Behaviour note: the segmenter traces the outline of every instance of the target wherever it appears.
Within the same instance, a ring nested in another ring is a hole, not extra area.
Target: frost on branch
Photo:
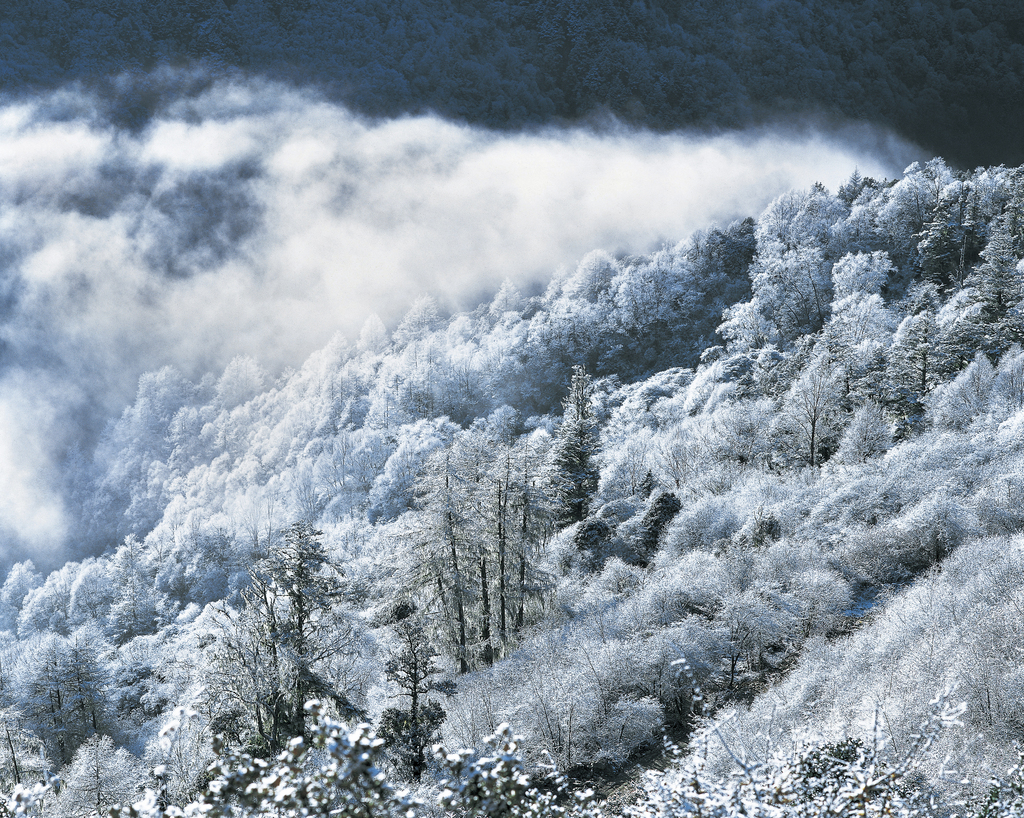
[[[918,772],[929,756],[933,744],[943,728],[957,723],[965,707],[950,704],[947,692],[933,701],[931,713],[902,753],[894,753],[878,730],[870,743],[850,738],[834,743],[798,744],[793,750],[768,752],[763,761],[752,761],[745,753],[732,751],[716,724],[691,741],[691,755],[672,771],[650,775],[645,800],[628,810],[630,818],[783,818],[861,818],[868,816],[890,816],[904,818],[935,815],[938,811],[928,791],[918,785]],[[708,773],[705,765],[710,744],[714,740],[720,740],[735,765],[730,776],[720,779]]]

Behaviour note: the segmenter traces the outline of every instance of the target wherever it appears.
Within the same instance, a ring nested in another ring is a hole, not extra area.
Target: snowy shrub
[[[962,710],[939,700],[929,718],[907,744],[894,753],[883,736],[877,734],[867,741],[851,738],[829,744],[820,740],[801,741],[788,751],[770,745],[762,757],[753,757],[730,745],[717,725],[709,727],[691,741],[691,753],[666,773],[649,775],[644,797],[629,813],[636,818],[797,818],[801,816],[830,816],[834,818],[861,818],[868,814],[908,818],[937,812],[929,797],[935,795],[919,785],[919,770],[930,760],[931,747],[944,727],[955,724]],[[729,775],[708,768],[709,751],[729,757]]]
[[[643,504],[635,498],[629,498],[612,501],[604,504],[593,515],[613,528],[617,528],[635,516],[638,510]]]
[[[1007,415],[1017,412],[1024,407],[1024,352],[1019,345],[1014,344],[1000,359],[993,385],[993,396],[999,401]]]
[[[593,762],[609,764],[614,767],[623,764],[639,749],[653,743],[660,732],[664,722],[662,705],[653,698],[648,697],[637,699],[630,697],[623,697],[612,704],[592,731],[590,738],[594,743]]]
[[[664,645],[663,656],[668,665],[664,674],[661,698],[666,708],[666,720],[672,723],[681,723],[700,715],[704,704],[701,700],[703,690],[719,689],[723,683],[723,658],[729,654],[729,634],[726,628],[701,616],[692,616],[663,630],[655,637]]]
[[[893,431],[880,406],[872,400],[857,409],[842,435],[834,461],[843,464],[854,464],[863,463],[885,453],[893,444]]]
[[[651,623],[661,625],[676,623],[692,615],[702,616],[710,620],[721,603],[723,598],[731,589],[731,582],[726,564],[718,557],[705,551],[691,551],[671,562],[663,561],[645,586],[644,597]]]
[[[944,559],[969,537],[982,533],[982,527],[977,515],[966,506],[939,491],[923,500],[895,520],[877,528],[860,530],[848,537],[843,549],[842,561],[868,582],[887,583],[903,582]]]
[[[635,517],[619,529],[619,533],[626,541],[636,561],[644,566],[653,560],[659,549],[665,529],[681,508],[680,499],[672,492],[658,491],[652,495],[643,514]]]
[[[592,587],[599,588],[612,595],[630,595],[643,587],[646,580],[646,574],[642,568],[636,566],[628,565],[617,557],[612,557],[607,560],[601,573],[593,582]]]
[[[668,526],[664,535],[665,547],[675,554],[681,554],[693,550],[710,550],[723,540],[727,540],[739,529],[743,522],[739,515],[732,497],[711,495],[700,499],[680,511]]]
[[[642,797],[626,813],[637,818],[799,818],[804,815],[849,818],[876,815],[910,818],[943,814],[933,799],[937,791],[920,785],[920,771],[930,763],[935,742],[945,727],[955,724],[961,711],[938,699],[929,717],[904,746],[892,747],[877,732],[867,740],[854,737],[831,742],[801,739],[789,751],[772,746],[763,757],[751,757],[731,747],[717,724],[704,729],[693,739],[689,757],[679,755],[666,771],[648,773]],[[229,816],[356,816],[403,814],[410,818],[433,813],[429,805],[391,784],[380,771],[381,743],[364,725],[350,732],[337,723],[318,722],[309,740],[296,739],[276,758],[266,761],[236,755],[219,746],[213,781],[199,799],[182,809],[164,806],[162,794],[151,790],[134,806],[111,806],[111,818],[174,818],[185,815]],[[503,723],[483,743],[482,751],[434,749],[442,783],[436,802],[445,813],[475,818],[602,818],[608,813],[596,804],[592,792],[570,796],[563,780],[541,781],[541,789],[532,781],[521,756],[520,741],[509,726]],[[1020,763],[992,781],[982,815],[1004,817],[1020,815],[1023,776]],[[17,788],[8,806],[12,815],[36,814],[47,805],[47,786]],[[645,721],[639,700],[623,707],[623,737],[629,720],[639,728]],[[734,767],[728,776],[714,773],[708,757],[721,754],[720,745]]]
[[[938,428],[963,430],[988,410],[991,390],[997,373],[985,355],[979,351],[971,364],[950,382],[937,387],[929,397],[927,415]]]
[[[772,509],[767,509],[760,505],[731,538],[733,543],[742,548],[759,548],[776,541],[782,536],[782,527],[778,518]]]
[[[698,430],[697,424],[688,423],[684,425],[675,425],[666,433],[659,435],[655,440],[655,447],[652,455],[655,467],[654,472],[661,483],[677,490],[696,483],[699,476],[707,464],[707,436]]]
[[[796,601],[792,595],[761,587],[748,589],[726,598],[716,620],[729,630],[729,646],[726,655],[729,661],[728,687],[734,687],[743,671],[755,673],[777,666],[787,657],[800,635]]]
[[[776,443],[772,431],[772,422],[776,415],[774,403],[766,399],[736,402],[721,408],[714,413],[712,431],[709,440],[709,446],[715,459],[735,462],[743,466],[763,466],[774,451]]]
[[[651,433],[645,429],[634,433],[624,442],[619,442],[613,446],[610,441],[602,439],[600,480],[596,499],[600,502],[644,494],[652,471],[653,449]]]
[[[693,379],[687,387],[683,404],[683,411],[690,415],[694,415],[700,412],[710,412],[721,402],[734,387],[727,380],[725,367],[723,362],[717,361],[712,364],[698,369]]]
[[[970,499],[970,507],[974,510],[983,529],[990,534],[1011,534],[1024,529],[1024,463],[1019,453],[1014,455],[999,463],[999,468],[985,482],[978,486]]]
[[[845,620],[845,613],[851,603],[851,589],[849,583],[836,573],[825,568],[810,568],[793,577],[791,585],[794,597],[799,601],[800,609],[798,614],[803,636],[824,635],[835,632]]]
[[[920,570],[945,558],[968,537],[979,535],[981,531],[977,516],[960,502],[949,497],[943,492],[937,492],[908,511],[891,528],[898,559],[910,571]]]

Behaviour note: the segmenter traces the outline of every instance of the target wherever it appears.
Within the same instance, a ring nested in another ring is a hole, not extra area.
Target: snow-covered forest
[[[651,253],[617,256],[598,248],[552,276],[542,293],[524,293],[509,279],[477,309],[446,315],[429,295],[419,299],[392,331],[373,314],[352,342],[339,335],[296,368],[273,377],[250,355],[195,381],[169,365],[143,375],[134,400],[90,449],[67,457],[64,478],[84,519],[78,535],[94,552],[45,574],[28,559],[12,565],[0,589],[0,780],[5,791],[60,776],[42,800],[43,815],[76,816],[135,799],[148,786],[168,805],[184,806],[201,795],[225,758],[286,756],[293,735],[324,736],[303,703],[317,698],[321,714],[344,724],[371,723],[384,741],[378,760],[391,779],[429,791],[457,762],[433,757],[432,745],[475,748],[507,722],[528,771],[550,763],[579,778],[610,776],[661,747],[665,730],[680,743],[729,714],[702,752],[702,777],[726,776],[738,758],[766,761],[814,739],[833,749],[797,764],[813,793],[832,792],[820,764],[912,753],[923,721],[944,722],[900,789],[983,810],[992,775],[1012,767],[1024,720],[1021,651],[1024,499],[1024,169],[999,166],[960,173],[937,158],[887,180],[851,174],[834,192],[819,184],[785,193],[748,218],[700,231]],[[685,809],[672,800],[696,780],[672,766],[643,802],[653,815]],[[772,782],[754,776],[747,785],[764,797]],[[219,791],[242,792],[229,774]]]
[[[0,814],[60,818],[418,818],[1021,818],[1024,814],[1024,168],[1024,14],[1017,0],[148,0],[25,0],[0,7]]]

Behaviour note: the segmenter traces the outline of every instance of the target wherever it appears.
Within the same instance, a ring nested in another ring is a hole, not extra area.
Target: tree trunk
[[[525,612],[526,580],[526,566],[525,543],[524,546],[524,552],[520,555],[519,574],[519,599],[514,628],[516,633],[520,632],[524,625]]]
[[[459,653],[460,673],[464,674],[469,672],[467,653],[466,621],[462,582],[459,568],[458,551],[454,533],[450,531],[449,536],[450,553],[454,578],[454,595],[456,606],[456,612],[459,635]]]
[[[506,616],[507,604],[506,573],[506,540],[505,511],[508,497],[507,482],[504,493],[499,480],[498,485],[498,518],[497,537],[499,568],[499,639],[502,645],[507,644],[507,620]]]
[[[21,783],[21,777],[15,750],[9,728],[9,726],[5,724],[5,728],[7,741],[11,755],[15,781],[16,785]]]
[[[488,586],[486,557],[481,553],[479,562],[481,582],[481,597],[482,611],[481,634],[483,646],[482,659],[485,665],[489,667],[493,664],[493,646],[491,640],[491,616]]]
[[[816,464],[815,459],[816,461],[816,421],[812,418],[810,422],[810,466],[813,468]]]

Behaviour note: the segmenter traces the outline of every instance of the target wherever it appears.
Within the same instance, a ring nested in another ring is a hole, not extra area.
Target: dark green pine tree
[[[966,282],[972,297],[964,319],[956,324],[951,334],[950,342],[955,348],[951,351],[960,366],[967,365],[977,351],[983,351],[994,363],[1015,343],[1024,341],[1024,329],[1020,309],[1024,295],[1017,267],[1020,257],[1015,246],[1013,216],[1005,213],[997,220],[988,244],[982,253],[983,263],[977,266]]]
[[[985,226],[978,216],[978,197],[973,185],[963,180],[959,185],[951,187],[942,193],[929,222],[923,226],[918,247],[918,266],[922,278],[937,285],[941,289],[948,292],[958,290],[963,286],[967,270],[977,261],[984,239],[982,232]]]
[[[563,527],[582,521],[587,515],[590,499],[597,489],[599,472],[595,459],[598,449],[597,423],[591,404],[592,388],[591,379],[582,365],[573,366],[573,374],[568,394],[563,403],[563,416],[551,454],[551,480],[557,523]]]
[[[898,329],[888,352],[885,404],[889,413],[897,421],[897,436],[904,437],[922,420],[924,412],[924,398],[938,382],[941,360],[941,337],[935,316],[935,307],[941,301],[935,284],[924,283],[915,286],[908,295],[906,307],[909,313]]]
[[[396,647],[384,669],[388,679],[397,685],[401,697],[408,699],[408,708],[388,707],[381,713],[378,733],[385,742],[389,754],[401,772],[416,781],[420,781],[427,766],[427,749],[438,740],[440,728],[446,716],[443,706],[429,695],[436,692],[450,697],[455,691],[455,683],[436,679],[441,670],[436,661],[436,656],[422,623],[412,616],[395,624]]]

